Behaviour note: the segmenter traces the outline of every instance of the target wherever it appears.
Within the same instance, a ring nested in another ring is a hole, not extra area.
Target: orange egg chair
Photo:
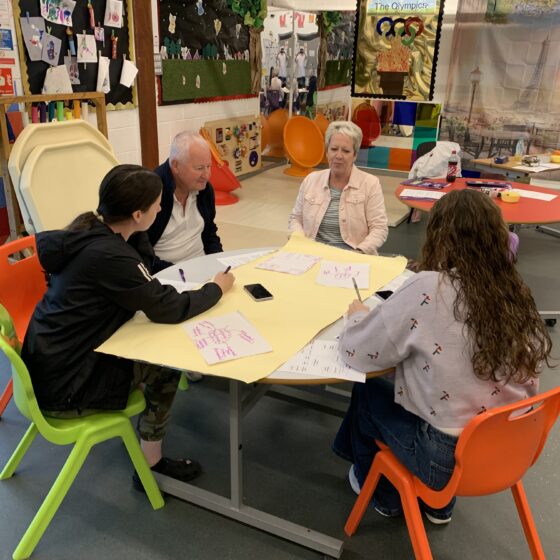
[[[330,121],[319,111],[314,119],[315,124],[317,125],[323,136],[323,145],[325,138],[327,129],[330,123]],[[321,163],[328,163],[326,155],[326,151]]]
[[[289,114],[287,109],[277,109],[268,116],[267,120],[269,128],[269,138],[268,140],[269,150],[265,155],[272,157],[285,157],[284,142],[284,138],[283,134],[284,128],[289,118]]]
[[[379,116],[375,108],[366,101],[365,101],[354,109],[352,116],[352,121],[359,126],[363,134],[362,139],[361,148],[368,148],[374,145],[375,141],[381,133],[381,126]]]
[[[314,167],[320,164],[324,154],[324,143],[323,136],[318,126],[313,121],[306,117],[302,116],[293,116],[286,124],[284,128],[284,144],[291,166],[285,169],[284,173],[292,176],[303,177],[310,173]]]

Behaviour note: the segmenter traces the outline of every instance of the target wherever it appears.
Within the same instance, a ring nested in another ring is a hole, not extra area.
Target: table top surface
[[[518,203],[506,203],[496,198],[493,199],[501,211],[504,219],[508,224],[543,224],[560,222],[560,193],[553,190],[510,181],[506,181],[511,183],[513,189],[518,189],[546,193],[556,195],[556,198],[550,201],[546,201],[522,197]],[[396,190],[395,194],[401,202],[412,208],[428,212],[436,202],[428,201],[412,200],[400,199],[400,194],[404,188],[417,189],[408,185],[400,185]],[[452,190],[461,190],[467,188],[466,181],[469,179],[463,178],[457,178],[455,182],[437,192],[449,192]],[[418,186],[417,190],[426,190]],[[441,182],[446,182],[442,178]]]
[[[528,175],[532,175],[542,173],[549,171],[553,171],[555,169],[537,170],[532,170],[528,168],[521,170],[515,168],[524,164],[520,161],[516,161],[511,157],[506,163],[502,164],[498,164],[494,162],[494,158],[485,158],[483,159],[473,159],[470,163],[477,165],[481,165],[503,170],[519,172],[521,174]]]
[[[253,248],[236,250],[206,255],[188,260],[169,267],[156,274],[157,278],[179,281],[180,277],[179,269],[184,270],[187,281],[200,283],[208,281],[217,273],[224,270],[224,266],[218,259],[224,257],[228,257],[267,250],[272,251],[277,248],[267,247],[269,248]],[[258,382],[264,383],[277,384],[303,385],[343,383],[344,379],[334,378],[326,378],[301,374],[295,375],[289,372],[283,372],[278,370]],[[344,327],[342,318],[321,331],[315,336],[329,340],[334,340]],[[368,377],[382,375],[393,370],[386,370],[368,374]],[[409,276],[414,274],[406,269],[403,275]],[[231,271],[235,274],[235,268]],[[371,297],[378,299],[375,295]]]

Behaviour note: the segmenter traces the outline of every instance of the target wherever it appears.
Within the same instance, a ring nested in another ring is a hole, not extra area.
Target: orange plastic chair
[[[289,118],[289,114],[287,109],[278,109],[270,114],[267,119],[268,123],[269,135],[268,141],[269,149],[265,154],[269,157],[278,157],[280,158],[285,157],[284,142],[284,135],[283,137],[284,128]]]
[[[535,525],[521,479],[525,473],[537,460],[545,444],[548,435],[560,412],[560,386],[549,391],[513,404],[489,410],[473,418],[466,426],[459,438],[455,453],[456,465],[452,476],[445,488],[439,491],[430,489],[404,467],[385,444],[377,442],[381,450],[376,455],[364,484],[345,525],[344,531],[349,536],[354,534],[363,516],[381,476],[385,476],[399,492],[416,560],[431,560],[432,556],[418,503],[418,497],[432,508],[441,508],[448,504],[454,496],[481,496],[511,489],[521,522],[533,559],[546,559]],[[516,416],[511,414],[532,407],[529,412]]]
[[[12,241],[0,246],[0,303],[4,305],[13,319],[17,336],[20,342],[23,340],[30,319],[36,305],[42,297],[47,288],[44,274],[41,268],[36,252],[35,236],[29,236]],[[13,391],[12,378],[0,397],[0,416],[2,415],[12,397]],[[34,253],[29,256],[24,256],[19,260],[9,260],[13,255],[28,249]]]
[[[316,124],[308,118],[303,116],[294,116],[287,122],[283,132],[284,138],[284,144],[291,166],[285,169],[284,173],[291,176],[302,177],[308,175],[316,166],[320,164],[324,154],[324,141],[320,130]]]
[[[317,112],[317,114],[314,119],[315,124],[317,125],[323,137],[323,146],[325,142],[326,131],[330,123],[330,122],[321,112]],[[328,163],[326,152],[321,163]]]

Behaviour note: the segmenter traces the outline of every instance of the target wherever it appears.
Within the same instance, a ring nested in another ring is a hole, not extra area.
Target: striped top
[[[340,228],[339,208],[342,191],[329,185],[330,195],[330,201],[322,221],[319,227],[316,237],[316,241],[328,244],[339,243],[344,243],[341,233]]]

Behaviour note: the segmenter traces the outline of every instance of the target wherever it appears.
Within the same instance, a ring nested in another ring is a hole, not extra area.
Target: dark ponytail
[[[156,201],[162,190],[162,182],[159,176],[141,166],[128,164],[123,164],[115,167],[105,175],[99,189],[99,205],[95,212],[86,212],[76,217],[66,229],[73,231],[90,230],[96,222],[100,221],[110,225],[128,220],[135,211],[139,210],[145,212]]]

